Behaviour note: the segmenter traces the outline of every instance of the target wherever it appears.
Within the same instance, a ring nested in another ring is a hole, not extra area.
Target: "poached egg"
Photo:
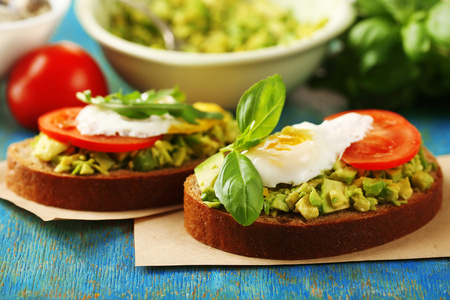
[[[332,120],[327,120],[318,125],[307,122],[285,127],[281,131],[270,136],[256,146],[244,153],[252,162],[262,177],[263,185],[269,188],[273,188],[280,183],[299,185],[321,174],[322,171],[331,169],[337,158],[341,157],[346,148],[353,143],[363,139],[368,131],[372,129],[373,117],[354,113],[348,113]]]

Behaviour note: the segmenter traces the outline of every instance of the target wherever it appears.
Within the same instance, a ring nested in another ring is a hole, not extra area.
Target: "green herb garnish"
[[[450,1],[436,0],[356,0],[355,4],[358,14],[356,21],[340,38],[340,43],[332,43],[334,54],[327,57],[322,73],[311,81],[309,85],[334,90],[345,96],[355,108],[372,108],[397,109],[412,106],[415,102],[434,105],[447,104],[450,91]]]
[[[144,119],[154,115],[160,115],[169,114],[175,117],[179,117],[192,124],[197,124],[196,119],[223,119],[223,114],[216,112],[204,112],[196,109],[191,105],[184,103],[185,99],[185,95],[176,88],[156,91],[154,90],[149,90],[143,93],[136,91],[126,94],[119,92],[108,95],[104,97],[100,96],[92,97],[90,89],[76,94],[78,99],[85,103],[92,104],[112,110],[121,115],[133,119]],[[174,99],[170,103],[162,99],[170,95]]]
[[[263,208],[264,203],[263,196],[263,183],[260,175],[249,158],[240,152],[250,148],[258,144],[273,131],[277,124],[283,108],[285,99],[286,90],[280,75],[274,75],[263,80],[252,86],[241,98],[237,108],[237,121],[241,133],[237,138],[234,143],[221,150],[223,152],[215,155],[223,155],[224,152],[229,152],[225,158],[220,170],[218,177],[215,182],[214,189],[217,197],[226,209],[239,224],[246,226],[251,225],[259,216]]]

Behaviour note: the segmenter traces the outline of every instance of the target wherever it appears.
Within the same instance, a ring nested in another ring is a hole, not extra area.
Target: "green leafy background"
[[[433,105],[450,107],[450,2],[435,0],[357,0],[355,4],[358,14],[357,20],[339,39],[332,42],[330,54],[327,58],[319,75],[314,76],[309,83],[311,87],[331,89],[345,96],[353,108],[381,108],[395,110],[420,105]]]

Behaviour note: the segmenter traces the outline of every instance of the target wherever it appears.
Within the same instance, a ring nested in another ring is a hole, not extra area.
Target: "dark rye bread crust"
[[[192,161],[179,168],[170,168],[146,172],[136,172],[125,170],[112,171],[107,175],[100,174],[84,176],[78,176],[67,174],[55,173],[50,165],[42,162],[30,154],[32,150],[30,143],[32,138],[24,141],[12,144],[8,149],[7,156],[6,184],[8,188],[21,197],[44,205],[67,209],[87,211],[121,211],[154,208],[171,205],[182,204],[183,198],[183,183],[188,175],[192,174],[194,169],[202,160]]]
[[[415,192],[406,204],[398,207],[391,205],[380,205],[377,210],[365,213],[347,210],[319,217],[310,221],[305,221],[297,214],[291,213],[273,217],[262,214],[252,225],[245,227],[238,224],[226,210],[212,209],[202,203],[200,197],[201,193],[195,175],[189,176],[185,182],[184,207],[184,225],[188,233],[200,242],[221,250],[241,255],[252,257],[286,260],[311,259],[346,254],[378,246],[402,237],[420,228],[432,219],[441,208],[442,198],[443,176],[440,167],[433,175],[435,182],[432,187],[425,192]]]

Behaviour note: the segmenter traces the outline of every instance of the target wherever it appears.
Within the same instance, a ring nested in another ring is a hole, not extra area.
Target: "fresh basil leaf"
[[[148,118],[152,115],[162,115],[167,113],[173,116],[182,118],[189,123],[196,124],[196,119],[223,119],[223,114],[216,112],[204,112],[196,109],[190,105],[182,103],[172,103],[166,104],[162,103],[131,105],[116,105],[106,103],[97,105],[109,109],[129,118],[140,119]]]
[[[194,124],[196,123],[195,119],[221,119],[224,117],[221,113],[217,112],[206,112],[195,109],[193,106],[187,104],[183,104],[183,108],[178,110],[179,111],[173,111],[169,110],[169,113],[174,115],[174,116],[183,118],[185,120],[190,123]]]
[[[114,111],[119,114],[132,119],[144,119],[154,115],[162,115],[167,113],[173,116],[182,118],[189,123],[196,124],[196,119],[223,119],[223,114],[216,112],[204,112],[196,109],[191,105],[183,103],[184,99],[184,94],[180,93],[177,88],[173,89],[156,91],[152,90],[142,93],[136,91],[125,95],[120,92],[103,97],[99,96],[93,98],[90,90],[77,93],[77,98],[82,101],[89,104],[94,104]],[[160,101],[167,96],[172,96],[175,102],[168,103]]]
[[[250,132],[252,127],[253,122],[251,125],[246,128],[244,132],[243,132],[238,136],[237,136],[235,140],[231,146],[231,149],[233,150],[241,151],[246,150],[254,146],[255,146],[261,142],[261,139],[257,138],[253,138],[250,136]]]
[[[250,159],[245,156],[241,152],[259,144],[261,140],[267,136],[273,131],[277,124],[284,104],[286,93],[285,86],[281,78],[278,74],[260,81],[247,90],[241,98],[237,108],[237,121],[241,133],[237,138],[234,143],[222,149],[221,152],[229,152],[222,165],[218,176],[214,184],[214,188],[216,195],[222,204],[238,223],[245,226],[252,224],[259,216],[264,205],[263,194],[263,185],[261,177]]]
[[[247,150],[253,147],[259,145],[257,144],[261,143],[261,139],[253,139],[249,140],[248,137],[244,136],[240,137],[238,137],[232,146],[234,150],[241,151]]]
[[[277,124],[283,108],[286,94],[286,88],[280,75],[276,74],[258,82],[248,89],[241,98],[237,107],[236,116],[239,128],[241,132],[247,132],[245,137],[249,140],[260,139],[265,137],[271,133]]]
[[[407,22],[409,17],[415,12],[416,8],[416,0],[379,0],[382,2],[386,9],[398,23],[403,24]]]
[[[116,112],[117,113],[125,117],[132,119],[145,119],[151,116],[152,115],[162,115],[168,113],[168,111],[166,110],[147,109],[143,108],[137,108],[133,106],[128,106],[120,105],[113,106],[113,104],[98,104],[98,106],[106,108]]]
[[[226,157],[222,165],[222,167],[216,180],[214,186],[215,193],[219,200],[238,223],[244,226],[251,225],[259,216],[263,208],[263,183],[260,175],[249,158],[233,149]]]
[[[89,103],[95,104],[93,103],[97,100],[96,99],[95,97],[93,100],[91,90],[86,90],[82,92],[77,92],[76,95],[77,99],[85,103]],[[98,98],[102,98],[104,97],[98,96]],[[105,100],[101,100],[102,103]]]
[[[145,101],[154,101],[158,100],[167,96],[171,96],[176,100],[179,102],[184,102],[186,99],[186,95],[182,92],[180,91],[178,87],[174,87],[176,88],[170,89],[153,90],[149,90],[143,93],[142,95],[146,97]]]
[[[103,97],[102,96],[92,97],[90,90],[85,91],[82,93],[77,93],[77,97],[82,101],[88,103],[96,104],[105,103],[117,104],[132,105],[145,105],[151,103],[161,103],[161,100],[169,96],[171,96],[176,102],[180,103],[185,101],[185,94],[180,91],[177,86],[176,88],[171,89],[153,90],[149,90],[142,93],[135,91],[123,95],[121,91],[114,93],[108,95]]]
[[[424,24],[421,22],[411,22],[402,27],[401,34],[402,36],[403,48],[406,54],[412,61],[417,62],[419,61],[429,52],[431,44],[430,38],[428,34]]]
[[[141,97],[143,97],[141,93],[137,91],[135,91],[128,94],[122,94],[122,92],[119,92],[108,95],[104,97],[97,97],[98,99],[96,104],[108,103],[115,104],[132,105],[137,103],[144,102]],[[94,97],[93,100],[95,99]]]
[[[430,9],[428,19],[426,23],[426,27],[429,34],[434,43],[438,46],[443,48],[447,51],[450,51],[450,2],[441,2],[435,5]]]

